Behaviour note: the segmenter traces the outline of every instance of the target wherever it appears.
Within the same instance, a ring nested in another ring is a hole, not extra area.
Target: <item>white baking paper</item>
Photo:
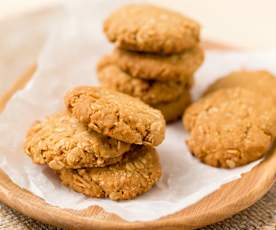
[[[180,210],[198,201],[224,184],[240,177],[242,173],[247,172],[260,161],[255,162],[243,167],[229,170],[214,168],[203,164],[190,155],[185,143],[188,136],[180,122],[167,126],[165,141],[157,148],[160,155],[163,172],[162,178],[151,191],[131,201],[116,202],[106,199],[94,199],[86,197],[62,186],[54,173],[48,167],[33,164],[29,158],[23,153],[22,143],[27,130],[34,121],[61,109],[64,109],[63,100],[64,93],[73,86],[82,85],[97,85],[95,66],[100,57],[111,49],[110,45],[102,34],[102,21],[109,14],[111,10],[126,1],[90,1],[88,5],[84,6],[71,5],[64,10],[64,20],[57,23],[45,45],[44,49],[38,62],[38,69],[30,83],[10,100],[5,110],[0,116],[0,166],[10,177],[15,183],[46,200],[50,204],[65,208],[78,209],[86,208],[91,205],[99,205],[109,212],[113,212],[130,221],[139,220],[153,220]],[[276,73],[276,52],[235,53],[213,52],[206,52],[205,63],[196,75],[196,83],[192,94],[197,98],[206,87],[218,77],[233,70],[241,69],[253,69],[264,68]]]

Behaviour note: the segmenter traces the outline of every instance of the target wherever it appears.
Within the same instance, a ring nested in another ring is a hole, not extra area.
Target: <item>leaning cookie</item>
[[[181,96],[183,91],[187,90],[191,87],[192,83],[192,77],[187,77],[186,82],[174,81],[163,82],[161,81],[148,81],[141,79],[132,77],[123,71],[117,66],[113,64],[110,64],[98,69],[98,77],[104,87],[111,89],[136,97],[140,99],[146,103],[152,105],[152,104],[165,103],[176,100]]]
[[[186,111],[183,119],[185,128],[192,133],[187,143],[189,148],[196,157],[207,164],[217,167],[232,168],[246,164],[263,156],[270,147],[276,134],[276,110],[272,100],[252,91],[241,88],[230,88],[216,91],[201,99],[189,107]]]
[[[189,90],[184,90],[180,96],[180,97],[175,100],[171,101],[171,102],[155,104],[151,106],[161,111],[167,123],[173,122],[179,119],[183,114],[186,108],[190,105],[191,101],[191,98]]]
[[[130,75],[134,77],[150,80],[166,81],[170,80],[177,81],[187,81],[194,73],[200,66],[204,59],[203,49],[199,45],[194,48],[179,54],[175,54],[167,56],[165,55],[157,55],[145,53],[138,53],[125,50],[121,49],[115,49],[110,55],[106,56],[99,62],[98,69],[110,64],[115,64]]]
[[[156,53],[163,53],[167,54],[183,52],[185,50],[196,46],[200,39],[200,26],[194,21],[177,12],[151,5],[143,4],[134,4],[125,6],[115,11],[104,23],[104,31],[107,37],[110,41],[115,43],[118,47],[129,50]]]
[[[219,79],[209,86],[205,93],[205,95],[209,94],[210,93],[223,88],[240,87],[255,91],[263,95],[268,97],[272,97],[276,105],[276,77],[267,71],[263,70],[253,71],[239,70],[241,71],[236,71],[229,74]]]
[[[65,103],[69,111],[72,115],[95,131],[102,134],[127,143],[152,145],[154,146],[158,145],[163,141],[165,133],[165,121],[160,111],[152,108],[140,100],[130,96],[111,90],[105,88],[84,86],[75,88],[67,93],[65,96]]]
[[[35,163],[42,164],[48,164],[49,167],[53,169],[58,170],[65,168],[101,167],[116,163],[122,159],[123,154],[130,150],[131,145],[102,135],[94,131],[90,130],[76,119],[65,112],[61,112],[54,114],[43,121],[34,124],[29,131],[25,140],[24,147],[25,151]]]
[[[76,191],[91,197],[101,198],[109,198],[113,200],[124,200],[131,199],[139,195],[148,191],[159,179],[161,175],[161,169],[158,156],[154,148],[147,146],[135,146],[130,152],[126,154],[122,161],[114,165],[102,168],[90,168],[73,170],[71,169],[64,169],[57,172],[63,184],[71,188]]]

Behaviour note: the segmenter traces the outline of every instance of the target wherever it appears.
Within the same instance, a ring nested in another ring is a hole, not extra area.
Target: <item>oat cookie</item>
[[[189,105],[191,102],[191,98],[189,90],[184,90],[186,91],[183,91],[181,96],[177,99],[173,101],[167,103],[163,103],[152,105],[155,108],[161,111],[167,123],[173,122],[179,119],[183,114],[185,110]]]
[[[130,150],[131,145],[102,135],[90,130],[76,119],[65,112],[60,112],[48,117],[45,121],[37,122],[32,126],[27,135],[24,146],[25,151],[32,159],[35,163],[42,164],[48,164],[50,168],[57,170],[65,168],[99,167],[102,167],[111,164],[113,164],[121,160],[123,154]]]
[[[104,87],[108,88],[139,98],[143,101],[148,104],[154,104],[167,102],[178,99],[184,91],[191,87],[192,81],[192,77],[187,78],[186,82],[174,81],[170,81],[166,82],[150,80],[150,81],[132,77],[123,71],[116,65],[110,64],[98,70],[98,77]]]
[[[160,111],[152,108],[138,99],[109,89],[98,87],[78,87],[68,92],[65,97],[65,103],[69,111],[78,119],[86,124],[95,131],[104,135],[129,143],[140,144],[144,144],[156,146],[162,142],[164,138],[165,126],[165,121]]]
[[[151,5],[143,4],[131,4],[123,7],[114,12],[104,23],[104,31],[107,37],[110,41],[115,43],[118,47],[129,50],[156,53],[163,53],[167,54],[183,52],[185,50],[196,46],[200,39],[200,26],[194,21],[177,12]]]
[[[64,169],[58,172],[60,178],[63,184],[71,188],[76,191],[91,197],[104,198],[109,198],[113,200],[124,200],[131,199],[141,194],[146,192],[157,182],[161,175],[161,169],[158,156],[154,148],[147,146],[135,146],[130,152],[125,155],[122,161],[114,165],[102,168],[92,168],[72,170],[73,169]]]
[[[232,168],[246,164],[263,156],[270,147],[276,134],[276,110],[272,100],[252,91],[241,88],[221,89],[208,95],[192,105],[186,110],[184,118],[184,126],[192,133],[187,143],[189,148],[194,155],[202,161],[212,166],[228,168]]]
[[[105,57],[100,61],[98,66],[100,68],[107,66],[105,65],[114,64],[120,67],[123,71],[127,72],[131,76],[148,80],[156,80],[161,81],[176,80],[186,81],[190,78],[203,62],[204,58],[203,50],[199,45],[194,48],[186,51],[182,53],[167,56],[163,55],[158,55],[143,53],[138,53],[116,48],[111,55]]]
[[[276,77],[267,71],[263,70],[255,71],[250,71],[242,70],[240,71],[236,71],[229,74],[219,79],[210,86],[208,88],[206,92],[205,91],[205,95],[212,92],[222,88],[239,87],[245,88],[260,93],[265,96],[273,97],[274,102],[276,103]]]

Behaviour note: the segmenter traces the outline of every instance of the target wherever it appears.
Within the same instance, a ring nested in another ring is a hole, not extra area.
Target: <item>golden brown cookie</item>
[[[71,188],[76,191],[91,197],[102,198],[109,198],[113,200],[124,200],[131,199],[139,195],[148,191],[159,179],[161,175],[161,167],[159,161],[158,155],[154,148],[147,146],[136,146],[131,151],[125,155],[122,161],[114,165],[102,168],[90,168],[73,170],[71,169],[64,169],[58,172],[60,178],[63,184]]]
[[[128,143],[154,145],[153,146],[159,145],[163,141],[165,133],[165,121],[160,111],[152,108],[140,100],[130,96],[109,89],[98,87],[86,87],[84,86],[75,88],[67,93],[65,97],[65,103],[68,109],[77,119],[86,124],[95,131],[102,134]]]
[[[223,88],[240,87],[255,91],[256,92],[260,93],[265,96],[273,97],[274,102],[276,103],[276,77],[267,71],[263,70],[255,71],[250,71],[242,70],[240,71],[236,71],[229,74],[219,79],[210,86],[208,88],[205,93],[205,95],[209,93],[213,92],[219,89]]]
[[[110,41],[115,43],[118,47],[129,50],[156,53],[162,53],[167,54],[183,52],[185,50],[196,46],[200,39],[200,26],[194,21],[177,12],[151,5],[143,4],[133,4],[131,5],[124,6],[112,13],[110,17],[104,22],[104,31],[107,37]]]
[[[184,127],[192,133],[187,143],[189,148],[196,157],[207,164],[218,167],[232,168],[246,164],[263,156],[270,147],[276,134],[276,110],[272,100],[252,91],[242,88],[231,88],[219,90],[210,94],[193,104],[186,110],[184,118]]]
[[[184,90],[179,98],[173,101],[167,103],[163,103],[152,105],[155,108],[161,111],[167,123],[173,122],[179,119],[183,114],[185,110],[189,105],[191,102],[191,98],[189,90]]]
[[[164,81],[149,81],[137,78],[134,78],[123,71],[117,66],[113,64],[110,64],[98,70],[98,77],[104,87],[112,89],[138,98],[148,104],[154,104],[168,102],[175,100],[181,96],[184,90],[186,90],[191,87],[192,81],[192,77],[187,78],[186,82],[174,81],[162,82]]]
[[[48,164],[50,168],[57,170],[65,168],[101,167],[116,163],[122,159],[122,155],[130,150],[131,145],[102,135],[94,131],[90,130],[76,119],[65,112],[61,112],[55,114],[40,122],[36,122],[29,131],[25,140],[24,148],[26,153],[30,156],[35,163],[42,164]]]
[[[98,69],[104,68],[106,65],[115,64],[130,75],[134,77],[150,80],[166,81],[170,80],[179,81],[187,81],[194,73],[199,67],[202,63],[204,59],[204,55],[203,50],[199,45],[194,48],[179,54],[175,54],[168,56],[162,55],[158,55],[143,53],[138,53],[125,50],[121,49],[115,49],[111,55],[106,56],[100,61],[98,65]]]

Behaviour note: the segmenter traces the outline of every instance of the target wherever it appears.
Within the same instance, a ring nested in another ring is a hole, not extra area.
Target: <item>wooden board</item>
[[[42,200],[27,191],[21,189],[10,181],[10,179],[0,170],[0,201],[19,211],[26,215],[34,218],[43,222],[67,228],[90,229],[146,229],[189,229],[198,227],[213,223],[228,217],[251,205],[267,192],[275,180],[276,160],[276,152],[263,163],[245,175],[241,179],[228,184],[199,202],[179,212],[156,221],[146,222],[138,222],[132,223],[126,222],[119,217],[106,212],[102,209],[98,207],[93,207],[80,211],[76,211],[61,209],[48,205]],[[35,69],[35,64],[29,68],[25,74],[21,76],[11,88],[5,92],[3,97],[0,100],[0,111],[4,108],[6,103],[14,93],[26,84],[30,80]],[[29,14],[14,18],[14,31],[20,30],[16,26],[23,27],[21,22],[25,18],[28,22],[32,22],[32,29],[35,21],[38,28],[41,28],[41,20],[52,18],[51,10],[43,9],[43,11],[35,12],[35,15]],[[26,49],[16,49],[23,58],[19,58],[18,53],[10,55],[16,58],[16,63],[11,63],[12,68],[16,70],[20,69],[15,64],[25,65],[26,54],[31,56],[35,61],[36,57],[30,52],[29,46],[24,45],[27,49],[28,53],[24,52]],[[224,49],[230,47],[214,42],[205,42],[205,46],[209,48]],[[11,25],[10,20],[2,22],[1,30],[3,34],[10,33],[10,30],[3,31],[3,25],[10,29]],[[29,42],[33,50],[33,40]],[[7,73],[2,75],[7,77]],[[8,68],[5,62],[5,68]],[[36,53],[38,50],[31,52]],[[9,60],[6,55],[5,59]],[[38,37],[34,39],[37,41]]]
[[[216,191],[194,204],[178,212],[154,221],[140,222],[130,222],[126,221],[114,214],[106,212],[101,208],[97,206],[92,206],[86,209],[79,211],[59,208],[48,204],[38,197],[14,184],[4,172],[0,170],[0,201],[26,215],[42,222],[70,229],[160,229],[193,229],[217,222],[229,217],[238,212],[252,205],[264,195],[270,188],[276,180],[276,147],[274,146],[269,155],[263,162],[244,175],[239,179],[226,184]],[[35,70],[35,65],[32,65],[4,95],[0,100],[0,111],[4,109],[7,102],[15,92],[24,87],[26,83],[30,80]],[[207,47],[218,48],[225,48],[225,46],[214,43],[207,43]]]

